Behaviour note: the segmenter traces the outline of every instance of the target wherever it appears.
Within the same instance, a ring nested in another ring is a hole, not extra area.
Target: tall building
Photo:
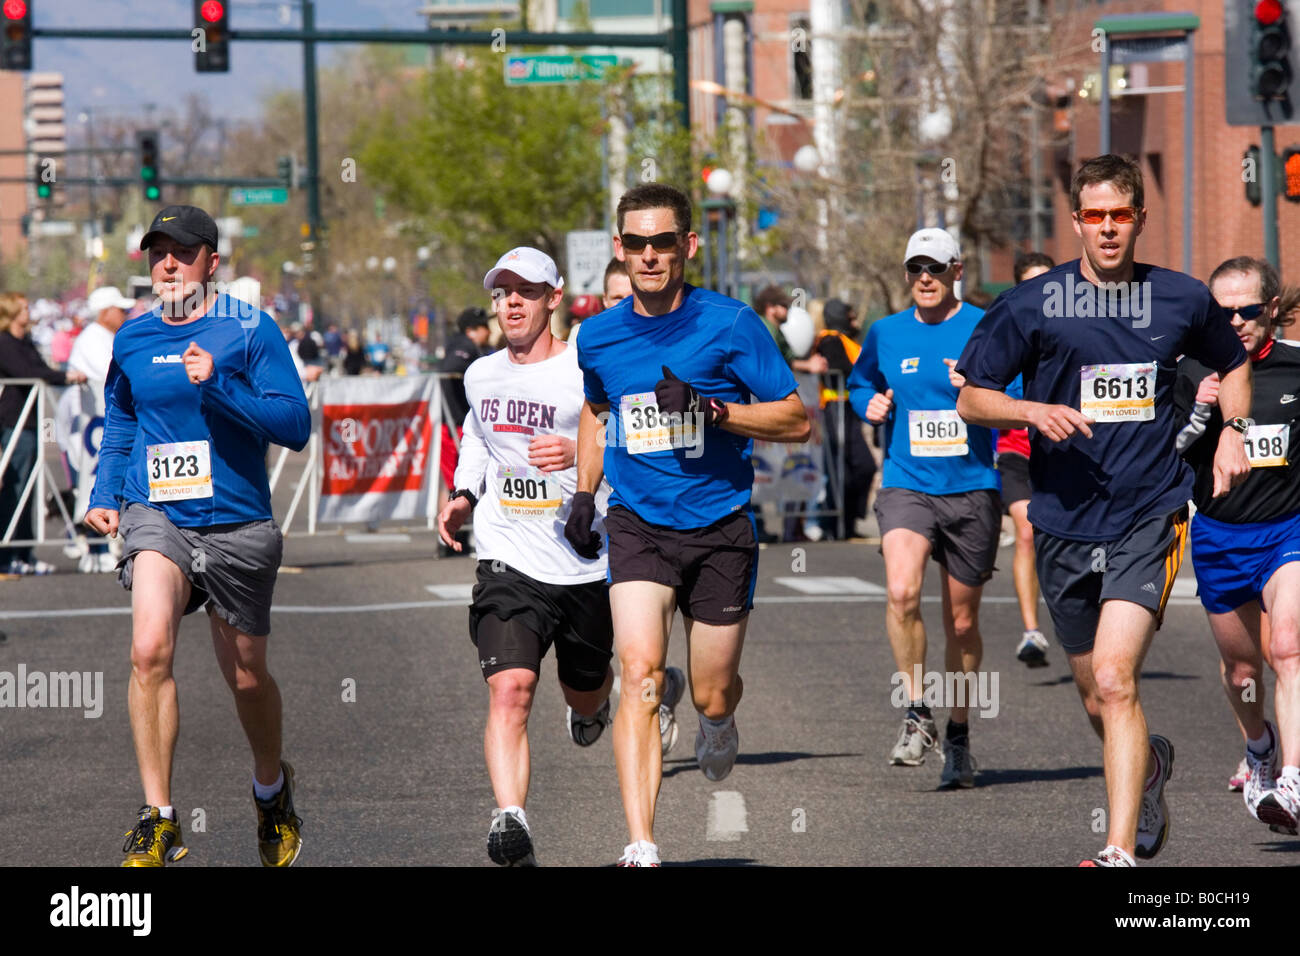
[[[0,71],[0,261],[7,261],[18,255],[23,246],[22,222],[28,211],[28,184],[21,180],[29,174],[25,155],[26,139],[24,131],[24,119],[25,107],[23,93],[24,74],[11,71]]]
[[[24,124],[27,137],[28,157],[28,173],[30,179],[29,204],[36,211],[59,204],[63,194],[57,181],[66,175],[66,134],[64,108],[63,77],[60,72],[27,73],[25,102],[26,112]],[[54,188],[47,207],[36,195],[37,182],[50,181]]]

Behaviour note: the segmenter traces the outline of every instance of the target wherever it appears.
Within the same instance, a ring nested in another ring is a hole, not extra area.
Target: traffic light
[[[37,198],[43,201],[52,200],[57,177],[56,161],[54,157],[45,155],[38,155],[34,169],[34,178],[35,190]]]
[[[1291,202],[1300,203],[1300,147],[1291,146],[1283,152],[1281,161],[1283,185],[1281,190],[1284,198]]]
[[[4,0],[0,10],[3,14],[4,24],[3,40],[0,46],[0,68],[11,70],[26,71],[32,68],[32,24],[31,3],[27,0]]]
[[[193,0],[195,40],[195,66],[197,72],[229,72],[229,16],[226,4],[223,0]]]
[[[277,163],[277,176],[290,188],[294,189],[298,188],[298,173],[296,157],[292,155],[280,156]]]
[[[1289,57],[1291,43],[1286,9],[1281,0],[1260,0],[1255,4],[1250,46],[1250,78],[1251,90],[1256,99],[1264,102],[1287,99],[1292,76]]]
[[[155,130],[137,131],[137,140],[139,167],[144,197],[147,201],[156,202],[161,199],[161,171],[160,167],[161,155],[159,144],[159,133]]]

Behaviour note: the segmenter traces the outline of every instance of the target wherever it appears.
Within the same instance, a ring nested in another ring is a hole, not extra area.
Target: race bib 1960
[[[1101,365],[1083,366],[1081,376],[1081,412],[1096,422],[1137,422],[1154,420],[1154,405],[1156,389],[1156,365],[1152,363]]]
[[[147,446],[146,463],[150,502],[163,502],[190,499],[209,498],[213,496],[209,443],[205,440],[152,445]]]
[[[498,466],[497,487],[502,513],[509,518],[521,520],[543,520],[557,517],[561,502],[561,491],[558,479],[544,474],[535,468]]]
[[[969,450],[967,442],[967,427],[954,408],[941,410],[908,410],[908,424],[910,451],[914,457],[936,457],[965,456]]]
[[[1252,468],[1286,466],[1288,462],[1289,440],[1289,427],[1286,423],[1270,425],[1255,425],[1248,428],[1243,437],[1243,445]]]

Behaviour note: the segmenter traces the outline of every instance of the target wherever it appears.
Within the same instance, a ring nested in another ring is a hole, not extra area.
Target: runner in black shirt
[[[1223,660],[1224,688],[1246,741],[1245,773],[1239,768],[1245,803],[1252,817],[1295,835],[1300,812],[1300,568],[1300,349],[1274,340],[1274,331],[1292,323],[1300,298],[1296,289],[1283,290],[1276,271],[1268,262],[1240,256],[1222,263],[1211,276],[1209,288],[1227,313],[1251,360],[1254,389],[1243,442],[1252,467],[1248,480],[1221,498],[1213,498],[1213,451],[1225,426],[1218,404],[1218,376],[1196,360],[1186,357],[1179,365],[1175,399],[1181,421],[1191,420],[1178,435],[1178,448],[1196,471],[1193,499],[1198,510],[1191,528],[1192,550],[1200,597]],[[1261,607],[1271,622],[1271,662],[1277,672],[1277,727],[1264,718]]]

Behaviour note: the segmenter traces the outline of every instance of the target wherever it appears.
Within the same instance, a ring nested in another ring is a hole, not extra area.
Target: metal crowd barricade
[[[28,421],[35,415],[37,440],[35,463],[23,486],[17,506],[0,533],[0,544],[30,546],[50,543],[46,537],[45,504],[48,495],[53,497],[64,520],[66,535],[58,540],[62,541],[75,537],[75,524],[58,490],[58,484],[50,473],[46,455],[47,445],[56,445],[52,417],[47,413],[54,405],[47,391],[52,387],[40,379],[16,379],[0,379],[0,394],[7,387],[35,386],[29,392],[12,433],[0,453],[0,484],[7,469]],[[31,539],[13,539],[20,516],[33,500],[40,503],[33,516],[33,530],[35,537]]]

